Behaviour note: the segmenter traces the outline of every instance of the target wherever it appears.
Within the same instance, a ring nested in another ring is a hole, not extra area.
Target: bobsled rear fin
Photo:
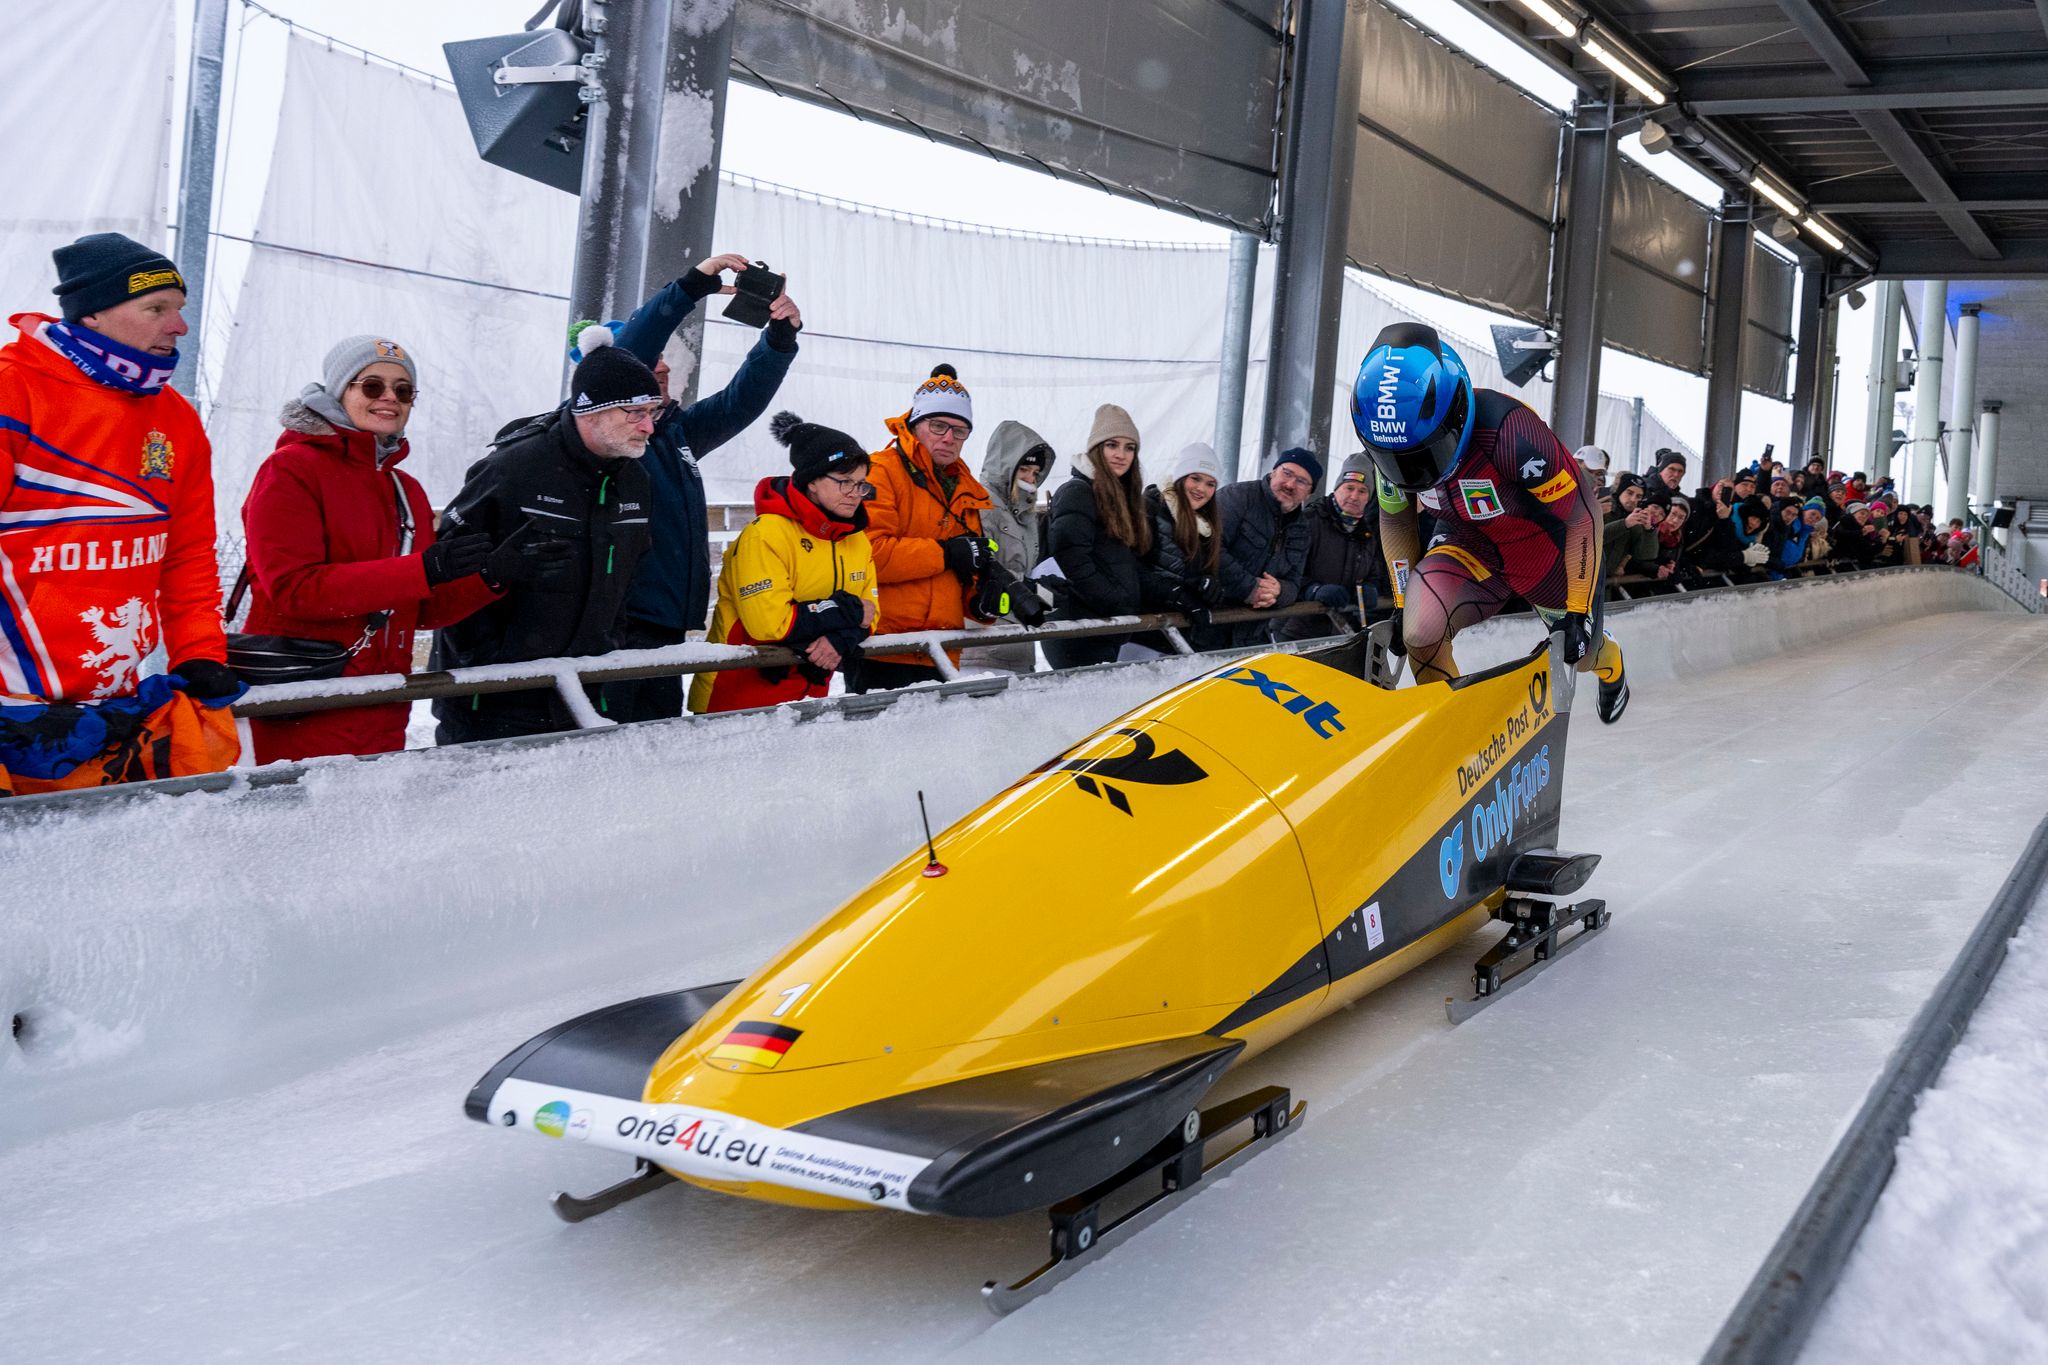
[[[739,984],[736,980],[696,988],[648,996],[594,1010],[537,1035],[506,1056],[475,1085],[465,1101],[465,1114],[480,1122],[490,1122],[489,1103],[503,1083],[511,1078],[640,1102],[650,1073],[667,1047]]]
[[[873,1101],[802,1124],[796,1131],[930,1160],[909,1188],[908,1203],[919,1212],[989,1218],[1041,1207],[1093,1186],[1134,1162],[1182,1122],[1241,1050],[1244,1043],[1204,1034],[1094,1053],[960,1080]]]

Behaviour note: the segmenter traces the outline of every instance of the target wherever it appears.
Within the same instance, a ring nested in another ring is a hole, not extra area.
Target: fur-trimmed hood
[[[309,394],[303,393],[288,400],[279,409],[279,421],[283,428],[276,446],[307,445],[333,446],[344,454],[373,459],[379,468],[387,468],[404,459],[409,452],[409,444],[405,437],[388,438],[338,426],[334,420],[313,405],[322,395],[315,393],[309,403]]]

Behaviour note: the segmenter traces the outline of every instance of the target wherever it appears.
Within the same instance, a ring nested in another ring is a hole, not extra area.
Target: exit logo
[[[1257,688],[1261,694],[1290,712],[1301,716],[1303,720],[1319,738],[1328,739],[1344,731],[1337,708],[1329,703],[1316,701],[1289,684],[1273,679],[1257,669],[1241,667],[1222,675],[1220,680]]]

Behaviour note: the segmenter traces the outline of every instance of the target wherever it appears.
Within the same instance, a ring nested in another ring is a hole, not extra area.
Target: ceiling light
[[[1666,152],[1673,144],[1673,139],[1668,129],[1654,120],[1646,120],[1642,126],[1639,136],[1640,144],[1644,152],[1652,154]]]
[[[1549,24],[1561,36],[1570,40],[1577,34],[1578,23],[1548,0],[1517,0],[1520,5],[1538,18]]]
[[[1808,216],[1801,225],[1808,231],[1831,249],[1838,252],[1842,251],[1845,245],[1844,240],[1819,219]]]
[[[1859,288],[1851,288],[1845,296],[1847,303],[1852,310],[1859,310],[1867,304],[1867,295]]]
[[[1667,94],[1631,64],[1588,33],[1580,40],[1583,50],[1620,79],[1651,105],[1661,105],[1668,100]]]
[[[1796,223],[1789,217],[1780,216],[1772,220],[1769,227],[1769,235],[1782,244],[1789,244],[1797,238],[1798,230]]]
[[[1800,214],[1801,208],[1786,192],[1780,189],[1760,174],[1754,174],[1750,181],[1750,187],[1783,212],[1795,218]]]

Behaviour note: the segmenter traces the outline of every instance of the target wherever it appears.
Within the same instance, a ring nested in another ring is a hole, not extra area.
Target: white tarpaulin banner
[[[0,318],[28,309],[55,314],[53,248],[87,233],[117,231],[160,250],[167,247],[166,213],[176,6],[161,0],[67,0],[61,4],[12,3],[4,10],[10,71],[0,86],[0,129],[5,129],[5,195],[0,197]]]
[[[332,341],[362,330],[389,335],[415,352],[423,388],[408,466],[443,503],[502,423],[556,402],[562,374],[574,200],[481,163],[452,96],[398,72],[294,40],[272,172],[254,254],[212,423],[224,525],[234,526],[249,479],[276,439],[276,408],[312,377]],[[1066,461],[1081,449],[1098,403],[1122,404],[1140,427],[1147,466],[1161,472],[1184,443],[1212,438],[1227,270],[1225,247],[1167,246],[1000,232],[866,208],[727,176],[719,189],[717,244],[782,270],[806,320],[799,355],[773,405],[851,432],[876,449],[888,441],[883,420],[906,411],[913,388],[941,360],[954,364],[974,398],[978,435],[1007,417],[1034,427]],[[760,477],[788,471],[787,455],[761,421],[702,463],[710,501],[747,504]],[[1410,315],[1357,272],[1347,272],[1340,353],[1354,367],[1382,326]],[[758,334],[724,319],[711,300],[702,393],[728,380]],[[1632,418],[1627,400],[1603,398],[1600,431],[1625,464]],[[1489,343],[1449,334],[1482,386],[1504,387]],[[1348,419],[1349,369],[1334,384],[1332,430],[1339,457],[1357,448]],[[1266,365],[1255,344],[1244,430],[1249,444],[1258,431]],[[1268,335],[1272,251],[1264,250],[1251,335]],[[1548,384],[1513,391],[1547,414]]]

